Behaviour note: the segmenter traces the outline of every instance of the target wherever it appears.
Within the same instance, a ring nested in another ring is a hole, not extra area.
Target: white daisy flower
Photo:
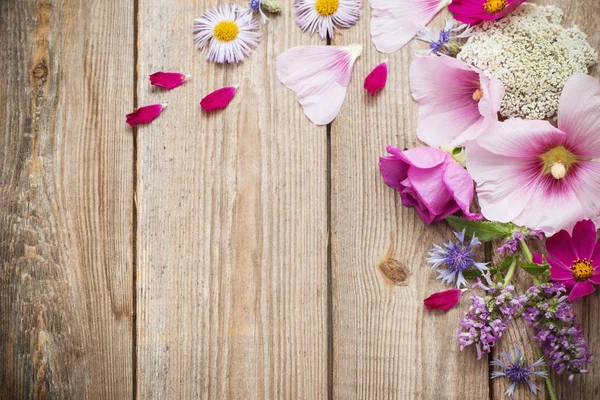
[[[241,13],[237,5],[221,5],[206,11],[201,18],[195,19],[193,32],[195,33],[194,41],[199,50],[203,51],[208,47],[208,52],[207,59],[216,63],[237,63],[244,61],[244,56],[248,56],[257,45],[260,35],[257,31],[258,27],[258,22],[246,14]]]
[[[334,28],[350,28],[358,21],[361,10],[362,0],[295,0],[294,5],[296,9],[295,15],[298,26],[304,31],[308,31],[311,35],[318,31],[321,39],[333,38],[333,32]]]

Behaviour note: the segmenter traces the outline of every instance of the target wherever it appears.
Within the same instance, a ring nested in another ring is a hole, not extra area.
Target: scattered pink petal
[[[276,73],[282,84],[296,93],[297,99],[301,105],[307,117],[314,123],[318,125],[325,125],[331,122],[338,114],[344,101],[355,60],[362,53],[362,46],[354,44],[345,47],[331,46],[305,46],[295,47],[278,56],[276,62]]]
[[[430,296],[424,300],[424,305],[429,309],[438,309],[447,310],[455,306],[458,302],[462,294],[463,290],[459,289],[452,289],[446,291],[435,293]]]
[[[364,89],[368,91],[372,97],[378,92],[385,86],[387,79],[388,72],[387,61],[384,62],[376,66],[369,74],[365,79],[364,84]]]
[[[153,105],[144,106],[139,108],[133,112],[126,115],[126,121],[131,127],[141,124],[149,123],[159,116],[166,104],[151,104]]]
[[[216,109],[221,109],[227,107],[230,102],[234,96],[236,92],[238,86],[231,86],[229,87],[225,87],[214,91],[203,98],[200,103],[201,108],[206,112],[210,112]]]
[[[174,88],[184,83],[190,76],[176,72],[157,72],[149,76],[151,85],[162,87],[169,90]]]

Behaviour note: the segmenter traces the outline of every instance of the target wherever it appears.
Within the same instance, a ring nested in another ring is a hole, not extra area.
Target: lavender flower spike
[[[505,377],[511,381],[511,384],[505,394],[512,398],[517,385],[522,382],[526,382],[528,385],[531,392],[536,395],[538,388],[531,380],[531,376],[538,376],[543,378],[547,377],[547,372],[543,370],[532,371],[533,368],[545,367],[546,365],[542,357],[531,365],[527,366],[526,358],[521,354],[521,348],[515,343],[515,348],[516,356],[514,362],[507,352],[500,353],[499,356],[505,359],[507,363],[503,362],[500,358],[495,358],[490,363],[491,366],[496,366],[502,368],[504,371],[493,371],[491,374],[491,378]]]

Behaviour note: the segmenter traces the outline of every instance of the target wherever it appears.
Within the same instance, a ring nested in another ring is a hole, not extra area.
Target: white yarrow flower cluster
[[[553,6],[538,6],[526,3],[510,15],[497,21],[485,22],[475,27],[471,36],[456,58],[477,67],[500,80],[507,89],[499,112],[505,117],[519,117],[527,119],[543,119],[556,117],[561,92],[568,78],[576,72],[588,73],[588,69],[598,61],[598,55],[586,40],[586,35],[576,26],[565,28],[560,23],[563,16],[562,10]]]

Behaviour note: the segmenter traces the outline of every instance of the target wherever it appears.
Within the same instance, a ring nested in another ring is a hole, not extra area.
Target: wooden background
[[[501,399],[507,382],[490,383],[487,360],[476,361],[473,348],[459,353],[454,333],[468,299],[447,313],[425,311],[422,298],[444,288],[423,261],[430,244],[448,239],[450,232],[442,223],[427,228],[381,180],[376,163],[388,143],[402,148],[420,145],[415,137],[417,108],[408,91],[408,67],[417,50],[425,46],[414,41],[392,56],[377,53],[369,37],[370,7],[366,4],[359,24],[335,37],[334,44],[363,44],[341,114],[330,126],[316,127],[305,117],[292,92],[276,81],[274,58],[292,46],[325,43],[300,31],[293,18],[291,1],[262,28],[261,44],[242,66],[214,66],[193,45],[192,23],[211,3],[207,0],[0,0],[0,399],[111,399]],[[600,49],[598,0],[543,0],[564,8],[567,23],[580,25],[595,48]],[[600,397],[600,364],[596,362],[590,374],[569,385],[563,377],[553,377],[560,399],[592,399]],[[592,351],[600,354],[600,296],[593,294],[576,306]],[[240,83],[238,94],[226,111],[203,115],[197,103],[213,89]],[[169,106],[154,123],[131,130],[124,116],[140,105],[169,102]],[[373,100],[362,88],[363,79],[374,66],[389,57],[390,74],[387,87]],[[193,74],[191,81],[169,93],[149,86],[148,75],[160,70]],[[498,351],[517,341],[533,356],[527,328],[515,323]],[[394,271],[394,281],[385,278],[381,271]],[[530,398],[522,387],[515,398]],[[446,12],[433,22],[440,28]]]

